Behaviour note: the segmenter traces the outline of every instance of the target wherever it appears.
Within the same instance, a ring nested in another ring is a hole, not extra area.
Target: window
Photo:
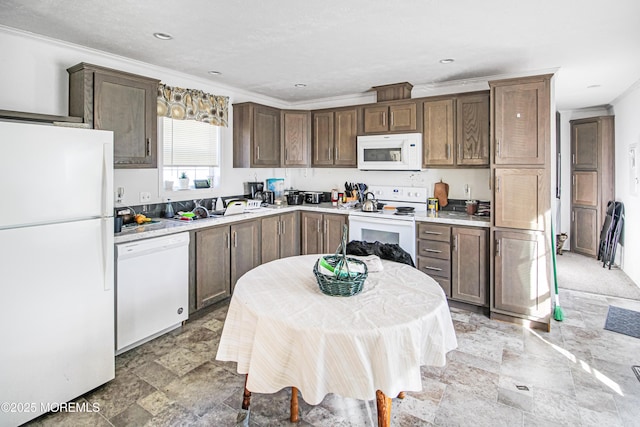
[[[189,189],[193,189],[193,179],[207,179],[212,185],[216,183],[220,174],[219,162],[220,128],[211,124],[190,120],[176,120],[165,117],[160,117],[160,138],[162,150],[162,179],[165,183],[165,191],[179,190],[178,179],[182,173],[186,174],[190,180]]]

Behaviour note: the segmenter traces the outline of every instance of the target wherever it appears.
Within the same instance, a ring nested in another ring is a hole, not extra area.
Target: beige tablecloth
[[[274,393],[285,387],[296,386],[308,404],[319,404],[327,393],[366,400],[374,399],[376,390],[380,390],[391,398],[401,391],[418,391],[422,390],[420,365],[445,366],[446,353],[458,347],[445,295],[439,285],[427,275],[407,265],[383,260],[384,271],[370,273],[360,294],[350,297],[335,297],[324,295],[319,289],[312,268],[319,255],[307,255],[276,260],[249,271],[237,283],[229,307],[216,358],[220,360],[237,362],[237,373],[248,374],[247,389],[259,393]]]

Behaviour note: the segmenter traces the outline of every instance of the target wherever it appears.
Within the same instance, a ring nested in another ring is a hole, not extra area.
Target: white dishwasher
[[[182,322],[188,318],[189,260],[189,233],[179,233],[172,235],[125,243],[116,244],[116,354],[121,354],[156,337],[180,326]]]

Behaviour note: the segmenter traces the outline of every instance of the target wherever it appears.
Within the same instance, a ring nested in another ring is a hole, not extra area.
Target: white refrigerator
[[[114,344],[113,185],[113,132],[14,122],[0,122],[0,323],[2,327],[0,350],[0,426],[15,426],[32,419],[113,379],[115,368]]]

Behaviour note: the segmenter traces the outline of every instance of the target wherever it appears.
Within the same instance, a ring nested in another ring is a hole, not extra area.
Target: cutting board
[[[443,207],[447,206],[448,202],[448,197],[449,185],[441,181],[434,184],[434,197],[438,199],[439,207]]]

